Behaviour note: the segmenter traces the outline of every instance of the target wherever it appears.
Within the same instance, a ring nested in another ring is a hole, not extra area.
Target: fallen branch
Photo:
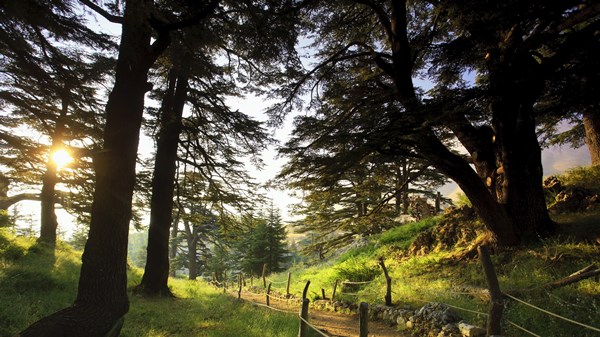
[[[566,277],[551,282],[540,286],[527,289],[507,291],[508,294],[513,295],[529,294],[533,292],[547,291],[563,287],[572,284],[576,283],[585,279],[600,275],[600,270],[596,265],[592,264]]]

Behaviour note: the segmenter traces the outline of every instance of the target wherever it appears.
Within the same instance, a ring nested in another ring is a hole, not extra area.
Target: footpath
[[[359,336],[359,319],[358,314],[354,314],[350,315],[336,312],[322,311],[310,308],[309,313],[309,323],[320,330],[320,336],[339,337],[355,337]],[[257,306],[263,307],[267,310],[272,310],[284,312],[295,315],[299,315],[300,307],[297,303],[289,303],[283,300],[271,299],[269,307],[266,306],[266,299],[264,294],[257,294],[245,291],[241,295],[242,300],[252,303]],[[398,331],[395,327],[383,322],[375,321],[369,321],[368,326],[368,337],[407,337],[411,336],[409,332],[405,331]],[[237,292],[228,294],[237,298]]]

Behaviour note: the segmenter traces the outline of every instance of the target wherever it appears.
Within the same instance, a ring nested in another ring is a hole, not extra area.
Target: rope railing
[[[296,314],[296,312],[294,311],[285,310],[277,308],[260,303],[255,302],[247,300],[246,301],[256,306],[267,308],[278,312],[289,314]]]
[[[582,323],[576,321],[562,316],[544,309],[538,307],[534,305],[522,300],[515,297],[509,294],[504,293],[505,296],[513,300],[530,307],[542,312],[546,314],[580,326],[584,328],[598,332],[600,332],[600,329],[586,324]]]
[[[358,281],[354,282],[350,281],[343,281],[342,284],[345,285],[353,285],[368,284],[373,282],[375,281]]]
[[[287,301],[291,299],[289,298],[285,298],[276,296],[269,294],[265,294],[270,298],[271,298],[282,301]]]
[[[467,312],[469,312],[480,315],[489,316],[487,315],[489,314],[478,311],[461,307],[443,302],[437,302],[448,306],[449,307]],[[429,303],[433,301],[428,300],[420,299],[414,297],[403,295],[404,298],[410,299],[416,301],[425,303]],[[397,294],[396,292],[393,293]]]
[[[293,311],[285,310],[273,307],[273,306],[268,305],[248,300],[244,300],[254,305],[260,307],[267,308],[274,311],[283,313],[288,314],[293,314],[297,315],[297,317],[309,327],[319,334],[324,337],[331,337],[309,322],[300,315]],[[287,299],[281,298],[273,295],[267,294],[268,297],[281,300],[289,300]]]
[[[541,337],[543,336],[534,333],[524,328],[509,320],[507,320],[507,324],[508,323],[513,326],[533,336],[537,337]]]
[[[311,328],[322,336],[326,337],[330,337],[330,336],[323,332],[319,329],[310,323],[302,317],[303,316],[298,315],[299,319],[309,326]]]
[[[271,279],[267,279],[267,281],[272,283],[275,284],[285,284],[288,282],[284,280],[285,281],[272,281]]]
[[[490,311],[486,313],[443,302],[437,301],[451,308],[487,317],[488,325],[488,334],[490,334],[490,329],[495,329],[499,332],[501,315],[499,317],[494,310],[503,310],[503,298],[512,300],[537,310],[545,314],[596,332],[600,332],[600,328],[585,324],[541,308],[500,290],[493,266],[486,247],[481,246],[478,250],[480,255],[480,259],[484,268],[488,288],[476,289],[472,291],[456,291],[451,289],[440,292],[432,291],[432,288],[415,287],[426,290],[425,292],[435,297],[445,297],[449,294],[465,296],[470,296],[489,301]],[[291,274],[288,273],[288,281],[275,281],[268,279],[270,283],[266,295],[267,301],[267,305],[251,302],[257,305],[270,308],[270,309],[288,313],[292,313],[291,312],[274,308],[268,305],[268,298],[284,301],[288,301],[291,299],[272,295],[270,293],[271,284],[283,284],[288,283],[289,288]],[[504,322],[515,328],[534,336],[541,336],[507,319],[504,319]],[[381,293],[376,291],[370,292],[349,293],[339,291],[337,294],[351,296],[372,295]],[[370,284],[377,280],[369,281],[347,281],[339,282],[343,285],[359,285]],[[392,293],[399,295],[397,292],[391,290],[390,279],[386,272],[386,278],[388,282],[386,300],[386,304]],[[433,301],[414,297],[401,294],[403,298],[419,302],[428,303]],[[309,323],[303,317],[299,318],[320,334],[324,336],[329,337]],[[336,280],[331,300],[336,296],[336,289],[338,282]],[[218,286],[224,284],[214,279],[211,284]],[[293,283],[306,281],[304,280],[299,280]],[[323,293],[325,299],[325,290],[321,289]],[[303,296],[303,298],[306,294],[306,288]],[[383,264],[381,258],[379,263]],[[385,272],[385,266],[382,267]]]

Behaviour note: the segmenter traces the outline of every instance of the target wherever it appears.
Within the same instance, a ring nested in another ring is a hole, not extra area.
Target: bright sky
[[[566,147],[555,146],[544,150],[542,156],[545,176],[563,172],[568,169],[576,166],[589,165],[590,158],[586,148],[573,149]],[[260,171],[252,169],[249,173],[260,183],[264,183],[275,177],[285,162],[285,158],[277,158],[277,153],[273,145],[261,155],[266,166]],[[233,109],[237,109],[263,122],[266,118],[263,112],[268,104],[258,97],[248,97],[244,99],[234,99],[230,100]],[[280,209],[284,221],[292,218],[290,206],[299,200],[289,195],[287,191],[269,190],[264,193],[272,199],[276,207]],[[21,225],[38,229],[39,219],[39,202],[23,202],[16,206],[21,214],[25,219]],[[63,209],[58,209],[57,213],[59,221],[59,230],[69,237],[74,227],[71,222],[71,218]],[[109,24],[102,18],[98,18],[97,22],[92,19],[89,23],[98,29],[114,34],[119,34],[121,28],[117,25]],[[289,117],[283,127],[272,131],[275,138],[282,142],[288,139],[292,129],[292,121]],[[457,185],[453,183],[445,186],[441,189],[442,195],[449,196],[457,192]],[[152,143],[148,138],[142,138],[139,151],[146,153],[152,150]]]

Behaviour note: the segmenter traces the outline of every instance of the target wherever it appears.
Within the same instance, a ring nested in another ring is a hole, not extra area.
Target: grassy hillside
[[[131,308],[125,322],[121,336],[128,337],[204,336],[215,337],[248,336],[294,336],[298,330],[298,319],[293,315],[287,315],[252,307],[226,296],[204,283],[184,280],[171,280],[172,289],[178,298],[172,299],[146,299],[130,295]],[[36,246],[32,240],[23,238],[15,237],[6,231],[0,231],[0,312],[0,337],[12,336],[39,318],[71,304],[75,298],[80,264],[80,252],[75,251],[67,245],[60,244],[53,255],[46,249]],[[138,284],[141,276],[139,270],[135,269],[130,272],[129,283]]]
[[[346,252],[319,265],[308,266],[300,265],[292,268],[292,292],[300,294],[306,281],[311,280],[309,296],[313,300],[321,298],[321,289],[325,289],[327,298],[331,295],[335,281],[373,281],[367,284],[338,287],[336,298],[353,302],[384,303],[385,279],[377,261],[382,258],[391,273],[394,305],[418,308],[428,301],[443,302],[460,308],[487,313],[487,302],[480,298],[481,290],[487,286],[475,249],[478,244],[487,240],[483,226],[474,215],[470,217],[456,211],[451,216],[433,218],[395,228],[378,236],[370,237],[367,245]],[[555,219],[560,225],[559,233],[554,237],[525,245],[517,249],[496,249],[492,257],[502,290],[509,293],[540,286],[569,275],[591,264],[600,265],[600,246],[597,241],[600,233],[600,214],[595,211],[584,213],[556,215]],[[577,283],[549,291],[536,291],[520,293],[520,298],[534,305],[566,317],[599,328],[600,324],[600,284],[597,276]],[[586,330],[578,326],[544,314],[514,301],[508,301],[505,310],[505,318],[541,336],[600,336],[598,332]],[[600,169],[590,170],[580,169],[559,178],[568,186],[583,186],[600,191],[600,180],[593,179]],[[485,326],[485,316],[456,308],[457,313],[470,322]],[[506,323],[503,328],[507,336],[532,336]],[[270,278],[280,289],[288,273],[281,273]]]

